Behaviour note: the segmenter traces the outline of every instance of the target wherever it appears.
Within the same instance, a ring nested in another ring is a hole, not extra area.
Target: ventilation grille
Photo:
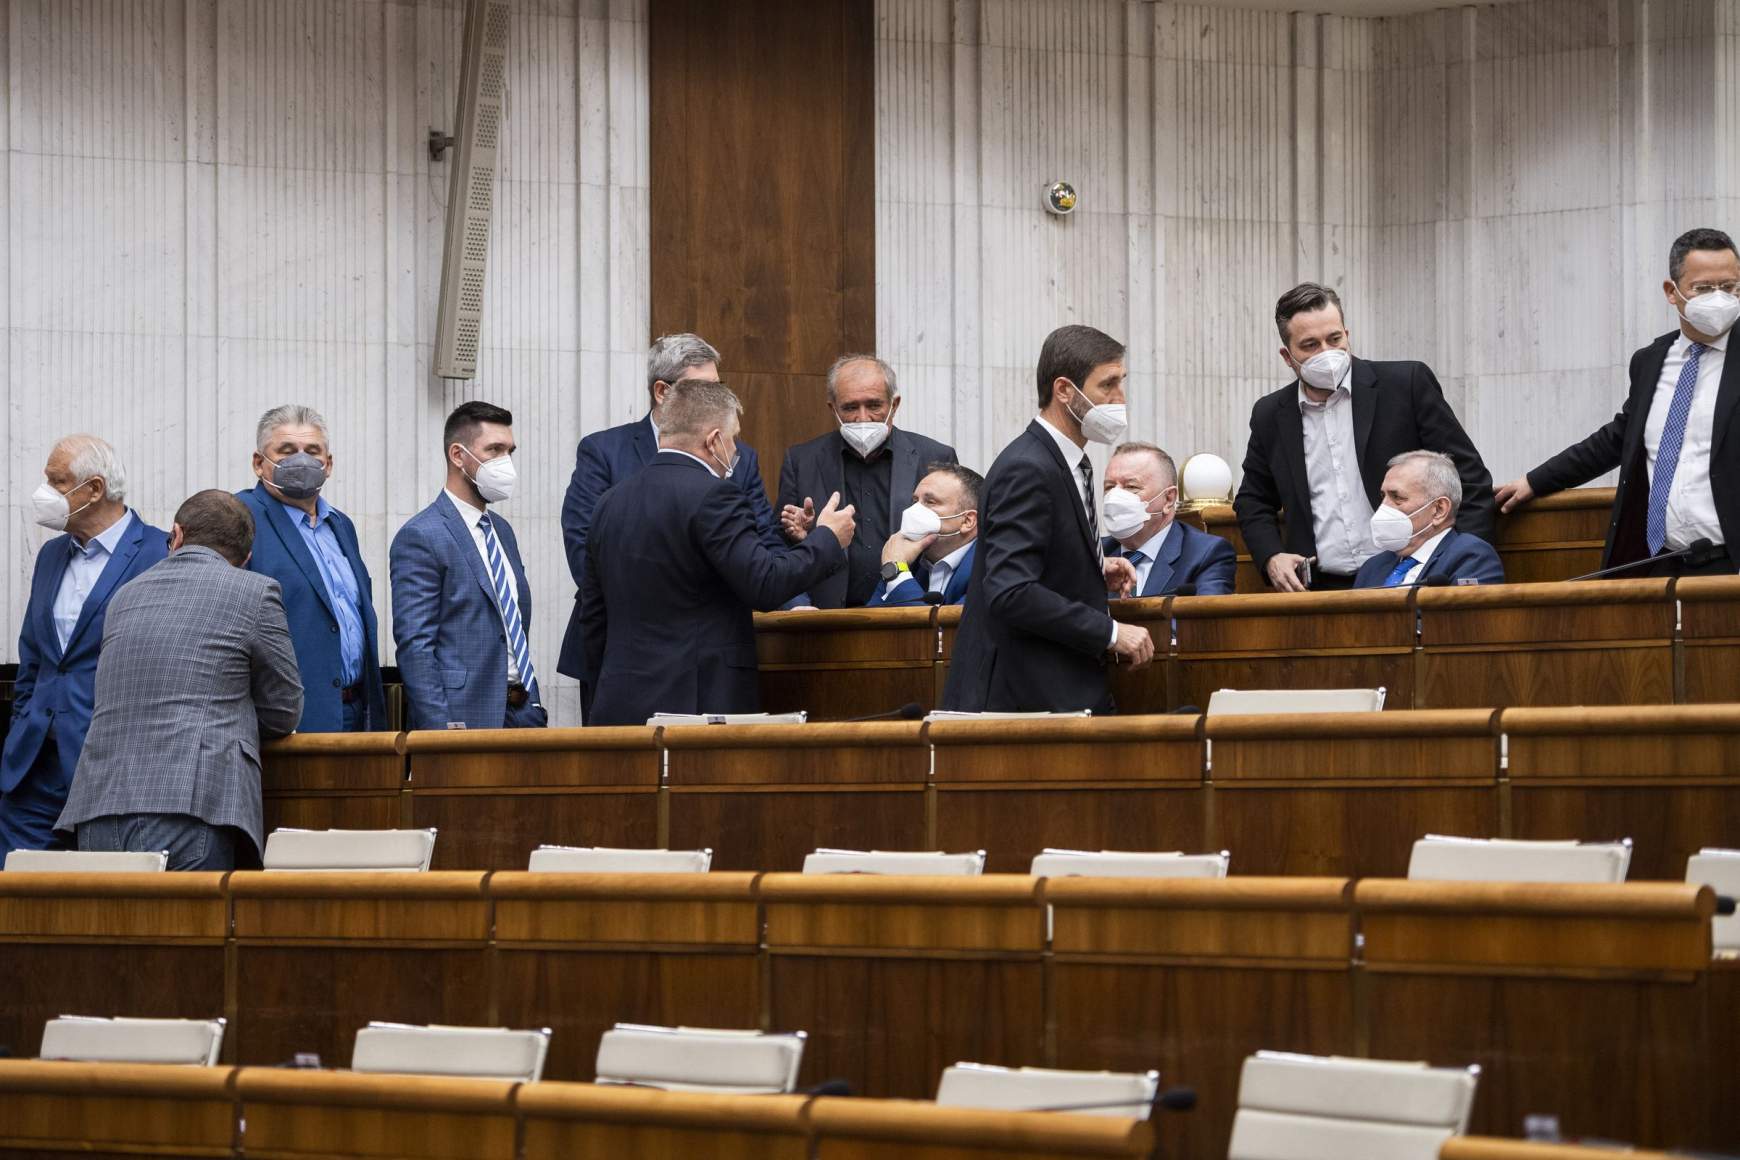
[[[496,164],[506,85],[506,57],[510,25],[510,0],[466,0],[464,43],[443,255],[434,367],[439,378],[470,379],[475,376],[484,300]]]

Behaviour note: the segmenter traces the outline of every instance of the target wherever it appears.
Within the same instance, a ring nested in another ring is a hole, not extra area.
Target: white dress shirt
[[[1667,503],[1665,548],[1681,550],[1702,537],[1716,544],[1725,543],[1716,509],[1710,477],[1710,457],[1713,441],[1715,412],[1728,339],[1726,334],[1708,343],[1700,356],[1692,403]],[[1654,478],[1658,450],[1677,382],[1688,357],[1691,341],[1682,333],[1670,347],[1651,404],[1644,437],[1650,479]]]
[[[1123,548],[1123,555],[1127,558],[1137,552],[1141,552],[1145,559],[1140,563],[1132,562],[1137,575],[1136,586],[1133,595],[1142,596],[1155,562],[1174,525],[1174,521],[1169,520],[1162,528],[1145,542],[1133,548]]]
[[[484,534],[478,523],[486,513],[448,490],[444,489],[445,494],[469,528],[473,540],[483,562],[486,583],[490,583],[489,557]],[[522,683],[513,648],[505,649],[507,656],[507,681],[509,685]],[[517,604],[517,582],[512,566],[507,557],[505,545],[501,545],[502,563],[508,574],[510,598]],[[498,615],[503,620],[504,638],[507,633],[507,625],[499,604],[492,596],[492,603],[496,604]],[[498,531],[497,538],[500,545],[500,536]]]
[[[1423,543],[1414,552],[1404,554],[1412,557],[1417,563],[1398,583],[1398,587],[1411,584],[1418,580],[1443,540],[1452,529],[1452,526],[1447,526]]]
[[[52,615],[59,645],[64,654],[87,599],[98,582],[114,551],[135,517],[129,509],[102,533],[81,545],[74,537],[69,547],[70,559],[52,605]]]
[[[1350,386],[1351,368],[1325,403],[1312,402],[1301,383],[1298,389],[1298,402],[1303,422],[1303,440],[1317,558],[1316,571],[1351,577],[1377,551],[1370,538],[1370,522],[1373,512],[1359,470]]]
[[[1086,450],[1040,415],[1035,419],[1055,442],[1077,485],[1082,498],[1084,514],[1088,514],[1092,527],[1099,528],[1100,524],[1093,514],[1097,512],[1096,501],[1091,488],[1092,468],[1090,462],[1087,483],[1083,481],[1080,465],[1086,457]],[[1117,637],[1117,625],[1114,620],[1111,627],[1110,640],[1115,644]],[[1099,539],[1095,536],[1096,564],[1100,556]]]

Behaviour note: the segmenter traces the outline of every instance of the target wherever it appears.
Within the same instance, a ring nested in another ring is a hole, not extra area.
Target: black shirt
[[[873,594],[880,579],[882,548],[892,530],[890,524],[891,454],[886,441],[866,462],[840,438],[840,452],[843,458],[843,481],[841,505],[855,505],[856,532],[848,551],[848,576],[844,605],[849,607],[863,606]]]

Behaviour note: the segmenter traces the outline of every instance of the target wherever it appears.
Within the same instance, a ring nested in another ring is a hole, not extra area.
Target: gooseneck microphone
[[[898,708],[883,712],[844,719],[843,723],[858,723],[892,719],[907,720],[921,719],[925,714],[923,707],[917,702],[908,702]]]
[[[1572,582],[1602,578],[1645,566],[1683,558],[1690,566],[1697,567],[1711,563],[1718,558],[1720,551],[1709,538],[1699,538],[1685,548],[1648,557],[1603,569],[1584,575],[1572,578]]]
[[[1194,1109],[1198,1097],[1193,1087],[1181,1086],[1162,1090],[1151,1100],[1126,1100],[1082,1103],[1041,1107],[1028,1110],[1044,1112],[1067,1112],[1116,1109],[1120,1108],[1139,1109],[1151,1106],[1159,1110],[1183,1113]]]

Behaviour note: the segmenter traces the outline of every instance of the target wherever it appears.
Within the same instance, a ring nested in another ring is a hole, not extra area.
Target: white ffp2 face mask
[[[1714,338],[1722,336],[1730,330],[1740,318],[1740,298],[1722,291],[1711,291],[1688,300],[1682,299],[1684,305],[1680,313],[1685,322],[1700,333]]]
[[[478,469],[475,475],[470,476],[480,495],[486,503],[506,502],[512,498],[517,482],[517,472],[510,453],[488,460],[480,460],[461,444],[456,444],[468,456],[478,463]]]
[[[934,534],[939,539],[952,538],[963,534],[963,530],[947,533],[941,531],[942,520],[966,515],[974,509],[968,509],[946,516],[938,513],[921,503],[915,502],[902,512],[900,533],[909,540],[916,542]]]
[[[1138,495],[1122,487],[1116,487],[1105,494],[1102,504],[1104,530],[1114,538],[1121,538],[1132,534],[1142,527],[1154,514],[1148,510],[1147,503]]]
[[[1434,501],[1429,501],[1411,513],[1404,513],[1398,508],[1385,504],[1381,505],[1374,511],[1370,524],[1372,542],[1381,551],[1401,552],[1416,535],[1411,518],[1430,507]]]
[[[1127,429],[1127,406],[1123,404],[1091,404],[1086,412],[1077,414],[1072,406],[1070,411],[1079,421],[1083,436],[1088,440],[1107,445],[1115,444],[1122,439]],[[1076,394],[1085,401],[1087,397],[1078,388]]]
[[[1318,390],[1331,391],[1340,383],[1350,367],[1351,357],[1347,351],[1339,348],[1330,348],[1316,354],[1298,366],[1299,376],[1306,385]]]
[[[62,493],[45,479],[31,495],[34,519],[37,524],[54,531],[64,531],[71,517],[94,503],[94,499],[75,510],[70,508],[67,495],[88,483],[89,479],[82,481],[67,493]]]
[[[867,421],[863,422],[840,422],[840,431],[843,439],[860,457],[867,458],[877,450],[889,437],[890,427],[887,422]]]

